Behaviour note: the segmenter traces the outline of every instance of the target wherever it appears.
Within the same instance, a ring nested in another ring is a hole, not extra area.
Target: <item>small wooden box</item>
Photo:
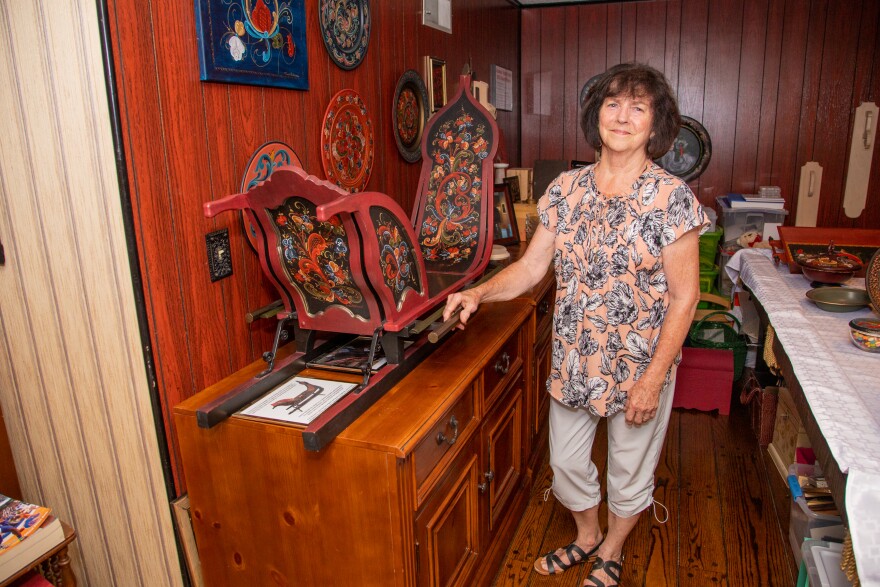
[[[778,391],[778,403],[772,441],[768,447],[768,451],[773,459],[781,475],[786,478],[788,474],[788,467],[795,462],[796,450],[801,447],[811,447],[810,442],[799,416],[788,388],[780,387]]]

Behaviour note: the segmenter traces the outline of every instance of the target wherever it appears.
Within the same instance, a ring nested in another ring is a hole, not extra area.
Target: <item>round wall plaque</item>
[[[355,91],[347,89],[337,93],[331,100],[324,117],[321,140],[322,164],[328,180],[351,192],[363,191],[370,177],[374,156],[374,141],[372,125],[363,101]]]
[[[395,140],[401,156],[408,162],[417,162],[421,157],[421,138],[429,116],[427,103],[428,99],[426,86],[420,75],[415,70],[407,70],[399,79],[395,92],[393,103],[392,121]]]
[[[363,60],[366,54],[369,41],[371,24],[369,0],[320,0],[319,13],[320,27],[324,44],[333,61],[342,69],[349,70],[356,68]]]

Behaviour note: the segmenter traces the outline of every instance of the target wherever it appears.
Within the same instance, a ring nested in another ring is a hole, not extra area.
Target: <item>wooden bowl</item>
[[[861,262],[853,256],[843,253],[838,254],[831,252],[829,254],[805,256],[799,258],[798,263],[802,270],[804,277],[811,281],[830,284],[839,284],[851,279],[861,267]]]

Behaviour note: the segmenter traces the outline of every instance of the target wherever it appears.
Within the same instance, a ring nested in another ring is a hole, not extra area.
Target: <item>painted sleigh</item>
[[[266,380],[220,405],[207,406],[199,414],[200,425],[210,427],[257,393],[262,394],[281,376],[288,377],[322,350],[315,342],[331,333],[372,336],[370,361],[379,341],[392,367],[415,362],[430,351],[424,340],[413,340],[427,325],[425,317],[435,312],[447,297],[484,273],[492,251],[493,165],[499,132],[493,118],[470,93],[470,76],[462,75],[454,98],[430,119],[422,136],[422,167],[414,209],[409,217],[392,197],[378,192],[349,193],[294,166],[277,166],[266,180],[241,193],[203,204],[206,217],[233,210],[243,211],[265,275],[278,291],[283,304],[273,349],[264,356],[270,366],[257,378]],[[363,385],[308,426],[304,438],[307,448],[319,449],[410,370],[403,368],[380,371],[371,378],[366,368]],[[297,345],[296,359],[278,373],[271,372],[281,331],[292,321]]]

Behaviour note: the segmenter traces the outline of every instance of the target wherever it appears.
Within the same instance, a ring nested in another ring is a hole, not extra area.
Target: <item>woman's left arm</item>
[[[659,398],[668,370],[678,355],[691,325],[699,298],[699,226],[689,231],[664,248],[662,254],[663,269],[666,276],[669,298],[669,304],[655,352],[648,367],[629,392],[626,410],[626,422],[639,425],[655,418],[659,402]]]

